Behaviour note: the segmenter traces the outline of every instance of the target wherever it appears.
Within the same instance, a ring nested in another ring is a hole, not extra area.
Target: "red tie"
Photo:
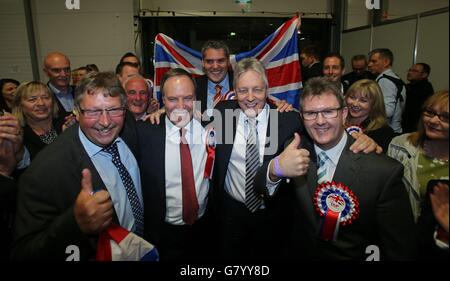
[[[221,85],[217,84],[215,86],[215,92],[216,90],[213,100],[213,102],[220,101],[220,100],[222,97],[221,93],[222,87]]]
[[[182,200],[183,220],[186,224],[191,225],[196,221],[197,217],[197,212],[199,208],[195,188],[195,183],[193,173],[193,169],[191,156],[189,146],[185,138],[186,131],[183,127],[180,131],[180,154],[181,164],[182,186]]]

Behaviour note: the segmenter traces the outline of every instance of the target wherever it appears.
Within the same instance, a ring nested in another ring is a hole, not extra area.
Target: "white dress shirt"
[[[165,167],[166,205],[166,213],[165,222],[175,225],[184,225],[182,210],[182,185],[181,170],[180,147],[180,128],[174,125],[166,116],[166,123]],[[209,187],[209,179],[204,177],[204,172],[207,158],[206,141],[206,131],[197,120],[193,119],[183,128],[187,130],[185,137],[189,145],[192,161],[196,193],[199,206],[198,214],[198,218],[202,217],[205,211],[207,203],[207,198]]]
[[[338,163],[343,150],[344,150],[347,141],[348,135],[344,132],[342,137],[338,144],[332,148],[327,150],[323,150],[315,144],[314,143],[314,148],[317,156],[320,152],[324,151],[328,157],[329,158],[325,163],[326,170],[326,174],[324,178],[324,181],[332,181]]]
[[[240,202],[245,204],[246,167],[246,144],[249,132],[248,117],[241,111],[237,124],[236,133],[225,180],[225,189],[231,197]],[[266,104],[264,108],[256,118],[257,122],[257,127],[259,156],[260,164],[263,163],[269,114],[270,107]],[[271,182],[267,175],[267,184],[266,186],[270,195],[272,195],[280,181],[275,182]]]

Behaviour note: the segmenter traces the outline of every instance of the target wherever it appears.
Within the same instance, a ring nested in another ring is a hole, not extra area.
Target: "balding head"
[[[127,106],[129,110],[134,116],[136,120],[140,119],[146,112],[150,99],[150,93],[148,85],[146,80],[142,76],[138,75],[133,75],[126,80],[123,85],[127,96]]]
[[[70,60],[63,54],[59,52],[51,52],[45,57],[44,62],[44,71],[49,78],[49,82],[55,87],[60,90],[66,92],[69,86],[71,73],[70,68]]]

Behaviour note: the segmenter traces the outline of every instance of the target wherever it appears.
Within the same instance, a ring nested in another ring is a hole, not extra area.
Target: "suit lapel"
[[[360,157],[360,155],[356,154],[349,150],[350,145],[354,142],[352,137],[348,136],[346,145],[342,153],[338,163],[334,174],[333,181],[342,183],[352,189],[353,183],[357,176],[360,167],[357,165],[357,161]]]
[[[161,128],[160,131],[159,129],[155,141],[155,145],[158,147],[154,150],[158,153],[156,154],[157,158],[155,159],[159,164],[153,168],[157,169],[156,175],[162,175],[161,179],[165,179],[160,181],[160,183],[158,187],[160,191],[159,193],[162,194],[162,198],[163,202],[166,202],[166,194],[165,177],[166,179],[165,170],[165,156],[166,134],[166,124],[165,126],[166,119],[164,114],[160,124]],[[164,206],[164,217],[166,213],[165,205],[167,204],[163,204]]]

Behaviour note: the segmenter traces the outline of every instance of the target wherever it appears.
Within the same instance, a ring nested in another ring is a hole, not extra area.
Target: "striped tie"
[[[325,164],[328,159],[329,161],[329,158],[324,151],[323,151],[318,154],[318,171],[317,169],[318,183],[320,184],[326,181],[326,168]]]
[[[215,94],[213,98],[213,102],[219,102],[222,98],[221,92],[222,88],[223,87],[219,84],[218,84],[216,85],[215,86]]]
[[[262,204],[262,202],[255,193],[253,186],[255,176],[257,171],[259,167],[259,151],[257,143],[257,136],[256,119],[252,118],[248,120],[248,124],[249,132],[247,140],[246,149],[246,173],[245,200],[245,204],[250,211],[254,212],[260,208]]]

